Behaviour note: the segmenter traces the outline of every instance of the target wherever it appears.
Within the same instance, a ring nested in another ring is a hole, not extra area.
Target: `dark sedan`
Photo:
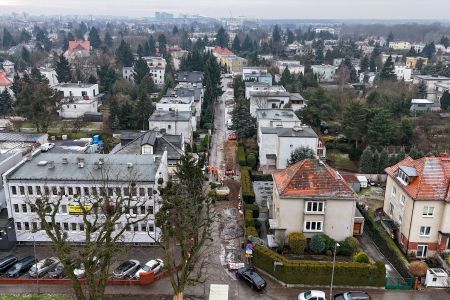
[[[361,291],[352,291],[348,292],[341,293],[334,295],[334,300],[371,300],[371,298],[369,294],[365,292]]]
[[[253,269],[245,267],[240,269],[236,271],[236,278],[242,280],[248,284],[253,288],[259,291],[263,290],[266,286],[267,285],[265,280]]]

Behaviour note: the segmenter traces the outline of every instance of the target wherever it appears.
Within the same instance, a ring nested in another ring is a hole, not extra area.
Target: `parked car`
[[[135,277],[138,278],[140,277],[140,273],[148,272],[150,273],[154,273],[155,275],[162,271],[164,264],[163,260],[158,258],[158,259],[148,261],[144,266],[135,273]]]
[[[136,260],[128,260],[119,265],[113,272],[113,277],[117,279],[123,279],[131,275],[135,275],[136,270],[140,268],[140,262]]]
[[[33,265],[28,272],[31,277],[41,277],[45,274],[52,268],[59,264],[60,262],[59,258],[54,257],[50,257],[42,260]]]
[[[259,291],[263,290],[266,286],[267,285],[265,280],[253,269],[246,267],[240,269],[236,271],[236,275],[237,279],[243,280],[253,288]]]
[[[54,148],[55,144],[53,143],[45,143],[41,145],[40,148],[41,152],[47,152],[53,148]]]
[[[78,278],[84,278],[85,276],[85,267],[83,262],[79,262],[75,267],[73,273],[74,271],[74,275]],[[93,257],[93,260],[95,263],[97,267],[99,264],[99,260],[95,257]]]
[[[299,294],[298,296],[298,300],[326,300],[326,297],[325,292],[316,290],[311,290]]]
[[[56,279],[58,279],[66,277],[66,272],[63,265],[61,264],[57,264],[56,266],[50,269],[49,268],[48,274],[47,272],[49,278]]]
[[[352,291],[348,292],[341,293],[334,295],[334,300],[371,300],[371,298],[369,294],[365,292],[361,291]]]
[[[17,257],[16,257],[12,255],[7,255],[9,256],[6,256],[1,259],[0,260],[0,274],[3,274],[10,268],[18,261]]]
[[[24,258],[15,263],[6,273],[6,277],[19,277],[23,274],[27,272],[36,262],[36,258],[33,256],[28,256]]]

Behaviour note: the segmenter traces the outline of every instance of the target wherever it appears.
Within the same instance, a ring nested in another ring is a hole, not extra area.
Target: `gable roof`
[[[8,86],[12,85],[12,83],[7,77],[5,72],[0,72],[0,86]]]
[[[74,41],[69,41],[69,45],[68,49],[69,53],[81,50],[85,50],[89,51],[90,49],[90,41],[86,40],[76,40]]]
[[[450,202],[450,159],[447,154],[439,157],[425,157],[415,160],[408,156],[405,159],[394,165],[385,169],[386,173],[403,188],[403,189],[413,200],[427,200],[446,201]],[[411,177],[407,185],[397,178],[399,169],[406,173],[417,176]],[[416,173],[410,173],[414,169]]]
[[[335,198],[356,200],[357,198],[356,194],[348,184],[337,171],[320,161],[315,159],[306,159],[290,166],[284,170],[277,172],[273,175],[275,185],[280,196],[297,197],[309,197],[328,198],[337,199]]]
[[[227,48],[223,48],[219,46],[215,46],[213,50],[213,52],[218,54],[221,55],[228,55],[235,54]]]

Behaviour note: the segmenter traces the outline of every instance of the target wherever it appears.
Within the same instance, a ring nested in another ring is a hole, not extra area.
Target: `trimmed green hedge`
[[[246,158],[245,149],[243,145],[239,145],[237,149],[238,162],[240,166],[245,166],[247,165]]]
[[[288,236],[288,243],[291,251],[295,254],[299,255],[304,254],[304,251],[307,245],[307,241],[306,238],[303,233],[299,232],[291,232]]]
[[[255,227],[255,223],[253,218],[253,214],[252,210],[245,210],[244,215],[245,226],[248,227]]]
[[[253,204],[255,201],[255,195],[253,189],[252,182],[250,177],[249,170],[247,167],[242,167],[241,170],[241,177],[242,193],[242,197],[245,203],[248,204]]]
[[[255,227],[246,227],[246,234],[247,236],[251,236],[258,237],[258,233]]]
[[[253,253],[253,262],[255,266],[261,269],[287,284],[324,285],[329,285],[331,279],[331,275],[333,263],[329,262],[298,260],[289,260],[283,256],[267,248],[259,246],[255,246]],[[369,264],[349,262],[336,262],[335,267],[335,271],[334,284],[339,285],[364,286],[384,286],[385,282],[385,267],[383,263],[379,262],[373,264]],[[274,271],[274,261],[282,262],[283,266],[276,266]]]
[[[273,181],[273,178],[271,174],[257,174],[256,172],[252,172],[251,175],[252,181]]]
[[[253,214],[253,218],[255,219],[259,217],[260,209],[259,211],[259,206],[255,204],[244,204],[244,209],[247,210],[252,210]]]
[[[363,209],[360,209],[361,214],[364,216],[365,221],[364,230],[371,238],[386,258],[394,267],[403,278],[411,278],[413,277],[408,268],[409,263],[404,255],[398,247],[393,240],[384,229],[383,227],[374,220],[373,216]]]

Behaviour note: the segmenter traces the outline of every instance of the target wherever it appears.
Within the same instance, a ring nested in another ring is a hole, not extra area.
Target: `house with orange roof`
[[[90,41],[86,40],[76,40],[74,41],[69,41],[69,44],[68,49],[64,54],[65,58],[71,60],[77,58],[89,57],[90,55],[90,51],[91,47],[90,45]]]
[[[273,174],[274,184],[272,201],[269,205],[270,215],[269,223],[270,229],[274,231],[276,237],[285,237],[290,233],[296,231],[302,232],[308,238],[319,233],[324,233],[336,240],[341,241],[350,236],[361,233],[363,229],[363,219],[356,207],[357,195],[338,172],[318,159],[307,159],[294,164],[283,170]]]
[[[0,72],[0,93],[7,89],[8,90],[10,91],[10,87],[12,86],[12,82],[7,76],[6,72]]]
[[[418,258],[426,258],[442,252],[450,252],[450,158],[447,153],[436,157],[432,156],[420,158],[415,160],[409,157],[394,165],[385,169],[388,175],[383,210],[387,218],[382,219],[382,224],[398,242],[405,254],[414,254]]]

